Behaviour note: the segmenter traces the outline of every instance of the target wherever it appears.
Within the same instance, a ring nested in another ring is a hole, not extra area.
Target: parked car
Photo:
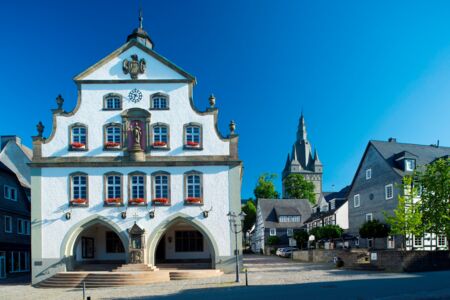
[[[286,247],[288,248],[283,248],[285,249],[281,252],[280,256],[283,257],[291,257],[293,252],[299,250],[298,248],[294,247]]]
[[[285,248],[279,248],[277,249],[275,254],[278,256],[282,256],[283,251],[284,253]]]

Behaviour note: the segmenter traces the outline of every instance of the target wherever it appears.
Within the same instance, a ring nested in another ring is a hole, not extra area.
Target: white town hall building
[[[210,106],[204,112],[194,108],[193,97],[195,78],[154,51],[151,39],[143,29],[141,18],[140,25],[127,39],[125,44],[74,78],[78,91],[77,105],[72,112],[63,110],[63,99],[60,95],[56,100],[58,106],[53,111],[53,124],[51,133],[47,138],[43,137],[43,124],[38,122],[38,135],[33,137],[32,186],[32,278],[33,285],[58,272],[74,270],[83,265],[93,265],[138,263],[152,265],[160,263],[195,263],[229,272],[234,270],[235,237],[227,217],[228,212],[240,213],[240,199],[242,164],[238,157],[238,137],[234,132],[234,122],[230,122],[230,133],[226,138],[218,131],[217,122],[218,113],[213,95],[210,99]]]

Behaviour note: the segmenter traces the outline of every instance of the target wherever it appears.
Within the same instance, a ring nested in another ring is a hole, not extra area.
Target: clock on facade
[[[138,103],[142,98],[142,93],[138,89],[134,89],[130,91],[128,96],[129,100],[130,101],[134,103]]]

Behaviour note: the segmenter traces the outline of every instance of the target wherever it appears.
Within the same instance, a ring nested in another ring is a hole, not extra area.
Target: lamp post
[[[230,227],[231,231],[235,234],[235,254],[236,274],[236,278],[235,282],[239,282],[239,268],[238,237],[238,233],[241,233],[243,230],[243,221],[246,215],[242,210],[239,214],[230,211],[227,215],[230,223]],[[238,231],[238,221],[242,221],[240,223],[240,228]]]

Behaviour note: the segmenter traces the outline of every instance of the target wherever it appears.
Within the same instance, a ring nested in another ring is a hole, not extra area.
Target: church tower
[[[284,184],[286,177],[292,174],[299,174],[304,175],[305,179],[313,183],[315,187],[316,202],[317,203],[322,192],[322,182],[323,166],[319,158],[317,148],[312,154],[311,145],[307,138],[307,134],[304,116],[302,112],[299,122],[297,133],[297,138],[294,144],[293,143],[291,154],[288,154],[286,164],[282,173],[282,178],[283,198],[289,198],[285,191],[285,184]]]

